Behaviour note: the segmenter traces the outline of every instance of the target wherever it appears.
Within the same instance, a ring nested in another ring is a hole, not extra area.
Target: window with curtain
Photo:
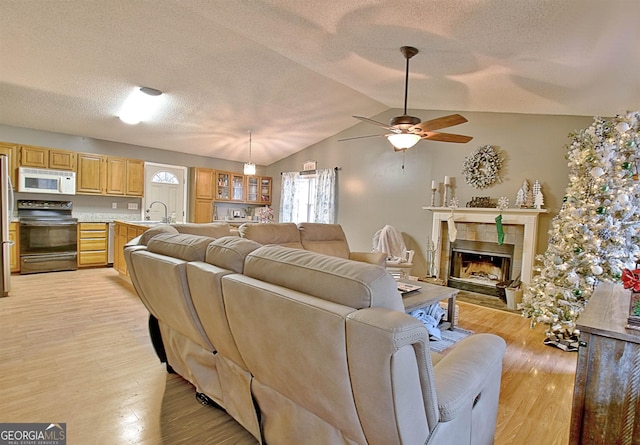
[[[282,173],[281,199],[279,221],[298,223],[302,222],[335,223],[335,193],[336,173],[335,169],[317,169],[315,175],[302,175],[297,172],[286,172]]]

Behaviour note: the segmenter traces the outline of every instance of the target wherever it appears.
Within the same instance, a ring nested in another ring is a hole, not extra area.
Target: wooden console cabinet
[[[630,292],[618,284],[604,283],[599,285],[589,301],[584,311],[577,320],[577,326],[581,333],[575,382],[569,441],[569,445],[602,445],[617,444],[640,445],[640,331],[625,329],[629,306]]]

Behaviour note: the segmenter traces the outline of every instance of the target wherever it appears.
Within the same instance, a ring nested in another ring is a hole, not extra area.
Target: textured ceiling
[[[0,0],[0,123],[247,162],[249,128],[253,131],[253,161],[265,166],[359,123],[351,115],[372,117],[391,108],[402,108],[405,61],[398,47],[411,44],[421,51],[411,62],[408,109],[588,115],[612,115],[640,108],[640,3],[636,0],[213,0],[67,0]],[[157,88],[165,93],[166,106],[151,121],[130,127],[114,117],[129,91],[136,85]]]

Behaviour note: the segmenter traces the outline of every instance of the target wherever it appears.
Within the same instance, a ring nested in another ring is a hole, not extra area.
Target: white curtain
[[[317,170],[316,189],[316,196],[314,214],[314,221],[310,221],[312,222],[333,224],[335,220],[335,194],[336,172],[334,168]]]
[[[298,172],[283,172],[282,175],[281,200],[280,204],[279,219],[280,222],[295,222],[296,215],[298,215],[298,208],[299,202],[297,182],[300,176]]]
[[[282,172],[281,202],[279,216],[279,222],[292,222],[296,223],[303,222],[334,223],[336,211],[335,204],[336,174],[335,169],[318,169],[315,176],[304,176],[296,172]]]

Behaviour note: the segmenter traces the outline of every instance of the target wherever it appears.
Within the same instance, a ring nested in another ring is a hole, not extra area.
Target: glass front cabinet
[[[226,201],[230,200],[230,174],[226,172],[216,171],[216,190],[215,199],[221,201]]]
[[[271,198],[272,184],[272,177],[260,177],[260,204],[270,205],[272,200]]]

